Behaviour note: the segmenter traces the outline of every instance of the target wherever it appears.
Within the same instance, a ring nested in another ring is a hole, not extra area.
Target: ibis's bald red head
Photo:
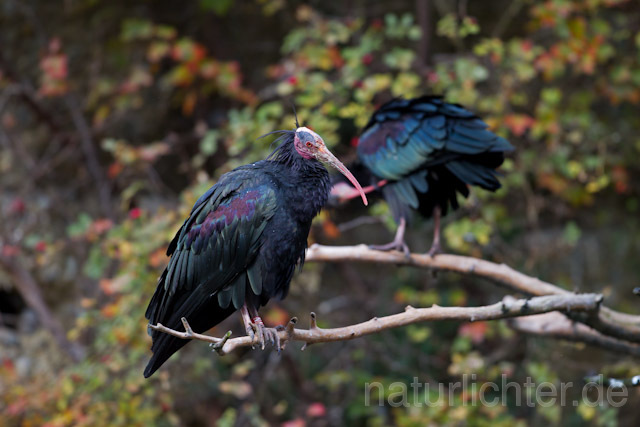
[[[296,151],[303,157],[309,159],[314,158],[320,161],[327,163],[338,170],[355,186],[361,197],[365,205],[369,205],[364,191],[359,183],[352,174],[326,147],[322,138],[315,132],[305,127],[298,127],[295,132],[294,143]]]

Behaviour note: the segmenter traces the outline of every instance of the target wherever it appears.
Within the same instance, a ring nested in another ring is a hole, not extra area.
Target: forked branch
[[[405,312],[379,318],[375,318],[359,324],[339,328],[323,329],[317,327],[315,317],[312,313],[310,330],[294,328],[298,319],[293,318],[285,328],[279,332],[281,342],[298,341],[307,344],[336,341],[345,341],[384,330],[421,322],[441,320],[475,321],[514,318],[510,323],[513,328],[526,333],[582,342],[633,355],[640,355],[640,316],[618,312],[602,305],[602,296],[597,294],[577,294],[517,271],[504,264],[499,264],[471,257],[443,254],[432,257],[426,254],[411,254],[407,256],[399,252],[384,252],[371,249],[364,245],[335,247],[316,245],[310,246],[306,256],[306,262],[355,262],[402,265],[439,271],[448,271],[488,279],[511,290],[534,298],[517,300],[508,296],[501,302],[492,305],[479,307],[441,307],[419,308],[407,307]],[[174,330],[161,325],[149,325],[152,329],[186,339],[194,339],[212,343],[219,354],[226,354],[240,347],[252,346],[258,344],[248,336],[229,338],[229,332],[222,338],[193,333],[184,319],[185,332]]]
[[[306,345],[324,342],[345,341],[390,329],[427,321],[448,320],[473,321],[502,319],[557,311],[566,312],[597,312],[603,297],[599,294],[567,294],[535,297],[528,299],[517,299],[507,296],[502,301],[492,305],[476,307],[441,307],[435,305],[429,308],[415,308],[407,306],[404,312],[370,320],[354,325],[337,328],[325,329],[319,328],[316,323],[315,314],[311,313],[310,329],[296,329],[297,318],[293,318],[284,329],[278,332],[283,347],[288,341],[301,341]],[[211,343],[220,354],[226,354],[238,348],[257,345],[257,341],[247,336],[229,338],[229,332],[222,338],[194,333],[186,320],[183,317],[184,332],[171,329],[161,324],[149,325],[152,329],[185,339],[194,339]]]
[[[550,283],[526,275],[504,264],[498,264],[477,258],[446,254],[442,254],[432,257],[426,254],[412,254],[408,257],[399,252],[383,252],[370,249],[365,245],[333,247],[317,245],[309,247],[306,258],[306,262],[358,262],[383,264],[404,265],[436,271],[448,271],[485,278],[510,289],[514,291],[533,296],[552,295],[573,295],[573,293]],[[603,306],[597,312],[593,312],[586,315],[579,313],[569,314],[572,319],[585,324],[605,335],[629,342],[640,343],[640,316],[622,313]]]

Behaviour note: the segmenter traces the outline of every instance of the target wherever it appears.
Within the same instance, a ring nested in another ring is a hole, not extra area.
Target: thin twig
[[[431,30],[431,9],[430,0],[416,0],[416,12],[417,18],[421,31],[421,35],[418,48],[419,64],[421,72],[427,70],[430,60]]]
[[[500,302],[488,306],[472,307],[442,307],[435,305],[429,308],[414,308],[408,305],[404,312],[379,318],[376,317],[365,322],[340,328],[324,329],[318,328],[314,313],[311,313],[310,330],[294,328],[297,319],[293,318],[285,328],[278,331],[281,343],[285,344],[289,341],[301,341],[306,345],[324,342],[345,341],[391,329],[421,322],[441,320],[451,320],[472,321],[501,319],[557,311],[596,311],[602,300],[602,294],[568,294],[566,295],[552,295],[518,300],[507,296]],[[215,344],[220,355],[230,353],[237,348],[256,345],[256,339],[246,336],[229,339],[224,342],[219,338],[193,332],[184,317],[183,322],[186,332],[177,331],[160,324],[148,326],[152,329],[185,339],[195,339]]]
[[[501,38],[504,32],[513,21],[513,19],[520,11],[524,6],[525,2],[521,0],[512,0],[509,4],[498,20],[498,21],[493,30],[491,36],[494,38]]]
[[[71,117],[80,139],[82,149],[87,161],[87,165],[89,172],[93,178],[97,187],[100,205],[106,217],[113,219],[115,218],[111,198],[109,183],[105,174],[99,162],[91,132],[89,125],[81,110],[79,105],[73,94],[69,94],[65,99]]]
[[[343,233],[352,229],[365,225],[379,224],[382,222],[381,218],[374,216],[359,216],[352,220],[341,223],[337,225],[339,232]]]

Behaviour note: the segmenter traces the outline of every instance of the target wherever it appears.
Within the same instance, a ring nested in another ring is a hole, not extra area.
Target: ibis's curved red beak
[[[316,155],[317,159],[323,161],[327,163],[341,172],[355,187],[358,192],[359,192],[365,206],[368,205],[366,195],[358,181],[356,179],[343,163],[341,162],[327,149],[323,147]]]

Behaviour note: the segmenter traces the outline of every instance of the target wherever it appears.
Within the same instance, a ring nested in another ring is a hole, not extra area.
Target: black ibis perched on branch
[[[239,309],[246,331],[264,347],[267,341],[281,348],[275,329],[265,327],[257,311],[272,298],[282,298],[286,296],[296,265],[303,264],[311,222],[328,200],[331,179],[321,162],[325,162],[343,173],[359,191],[365,204],[367,199],[358,182],[349,171],[327,148],[319,135],[306,127],[299,127],[296,121],[296,131],[278,131],[280,144],[266,160],[239,167],[223,175],[216,184],[197,200],[190,214],[168,247],[167,253],[171,258],[145,313],[151,325],[161,324],[174,330],[182,327],[181,318],[185,317],[193,331],[201,333],[213,327]],[[151,329],[153,355],[143,373],[148,378],[174,353],[189,341]]]
[[[514,149],[509,142],[488,130],[488,125],[475,115],[460,105],[444,102],[440,96],[425,96],[408,100],[396,99],[385,104],[374,113],[360,136],[357,148],[358,162],[350,167],[356,174],[361,182],[372,184],[364,188],[366,192],[380,190],[389,207],[399,228],[392,243],[371,247],[383,250],[401,250],[408,254],[408,248],[404,240],[404,233],[412,210],[416,210],[426,218],[434,217],[434,239],[429,253],[433,255],[440,251],[440,216],[446,214],[450,205],[452,209],[458,209],[457,192],[466,197],[470,194],[468,186],[473,185],[492,191],[501,188],[496,169],[504,162],[504,153]],[[332,187],[332,199],[345,200],[357,196],[358,192],[343,181]]]

